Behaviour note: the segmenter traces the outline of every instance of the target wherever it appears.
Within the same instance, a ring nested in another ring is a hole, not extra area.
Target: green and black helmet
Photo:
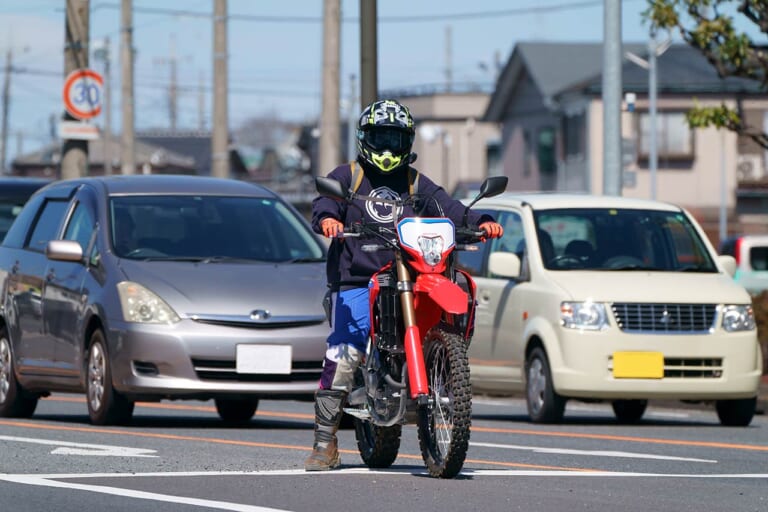
[[[378,100],[367,106],[363,111],[359,119],[357,133],[357,144],[359,155],[367,162],[382,173],[387,174],[410,162],[410,156],[415,133],[414,122],[408,108],[394,100]]]

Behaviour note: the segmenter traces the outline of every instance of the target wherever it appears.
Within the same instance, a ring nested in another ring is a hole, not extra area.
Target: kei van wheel
[[[134,408],[134,402],[127,399],[113,388],[111,364],[104,336],[101,330],[96,330],[91,336],[89,345],[86,372],[86,391],[89,416],[92,424],[99,425],[120,425],[130,423]]]
[[[22,388],[15,376],[11,346],[5,328],[0,328],[0,417],[23,418],[28,418],[32,416],[36,408],[38,401],[38,396],[31,394]]]
[[[560,423],[563,418],[566,403],[566,399],[555,392],[548,359],[542,347],[535,347],[527,357],[525,366],[526,372],[526,400],[529,417],[533,423]]]
[[[716,402],[716,411],[720,421],[723,426],[745,427],[750,424],[754,416],[757,402],[757,397],[752,398],[728,400],[720,400]]]

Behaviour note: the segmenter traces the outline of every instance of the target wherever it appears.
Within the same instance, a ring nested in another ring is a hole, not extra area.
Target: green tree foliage
[[[745,32],[737,30],[735,20],[742,17],[757,27],[762,34],[768,36],[768,0],[648,0],[648,8],[645,14],[653,30],[663,29],[678,32],[685,42],[699,50],[715,68],[721,77],[740,77],[758,82],[762,90],[768,92],[768,45],[755,43]],[[754,127],[746,125],[739,112],[723,104],[718,107],[703,107],[698,105],[687,114],[688,123],[693,127],[713,126],[728,129],[751,138],[764,148],[768,149],[768,135],[762,131],[762,127]]]

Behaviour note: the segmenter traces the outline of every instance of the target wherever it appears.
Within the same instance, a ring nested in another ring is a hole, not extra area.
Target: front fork
[[[413,281],[400,253],[396,251],[395,260],[398,281],[397,286],[400,295],[402,315],[404,324],[404,345],[408,369],[409,385],[411,398],[420,403],[426,403],[428,395],[428,384],[421,340],[419,329],[416,323],[414,302]]]

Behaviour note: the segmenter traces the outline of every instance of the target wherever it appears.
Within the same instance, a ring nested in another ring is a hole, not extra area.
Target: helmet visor
[[[364,138],[367,145],[375,151],[384,151],[388,150],[394,154],[401,154],[409,151],[412,144],[412,137],[410,133],[396,128],[388,128],[379,128],[367,130],[364,134]]]

